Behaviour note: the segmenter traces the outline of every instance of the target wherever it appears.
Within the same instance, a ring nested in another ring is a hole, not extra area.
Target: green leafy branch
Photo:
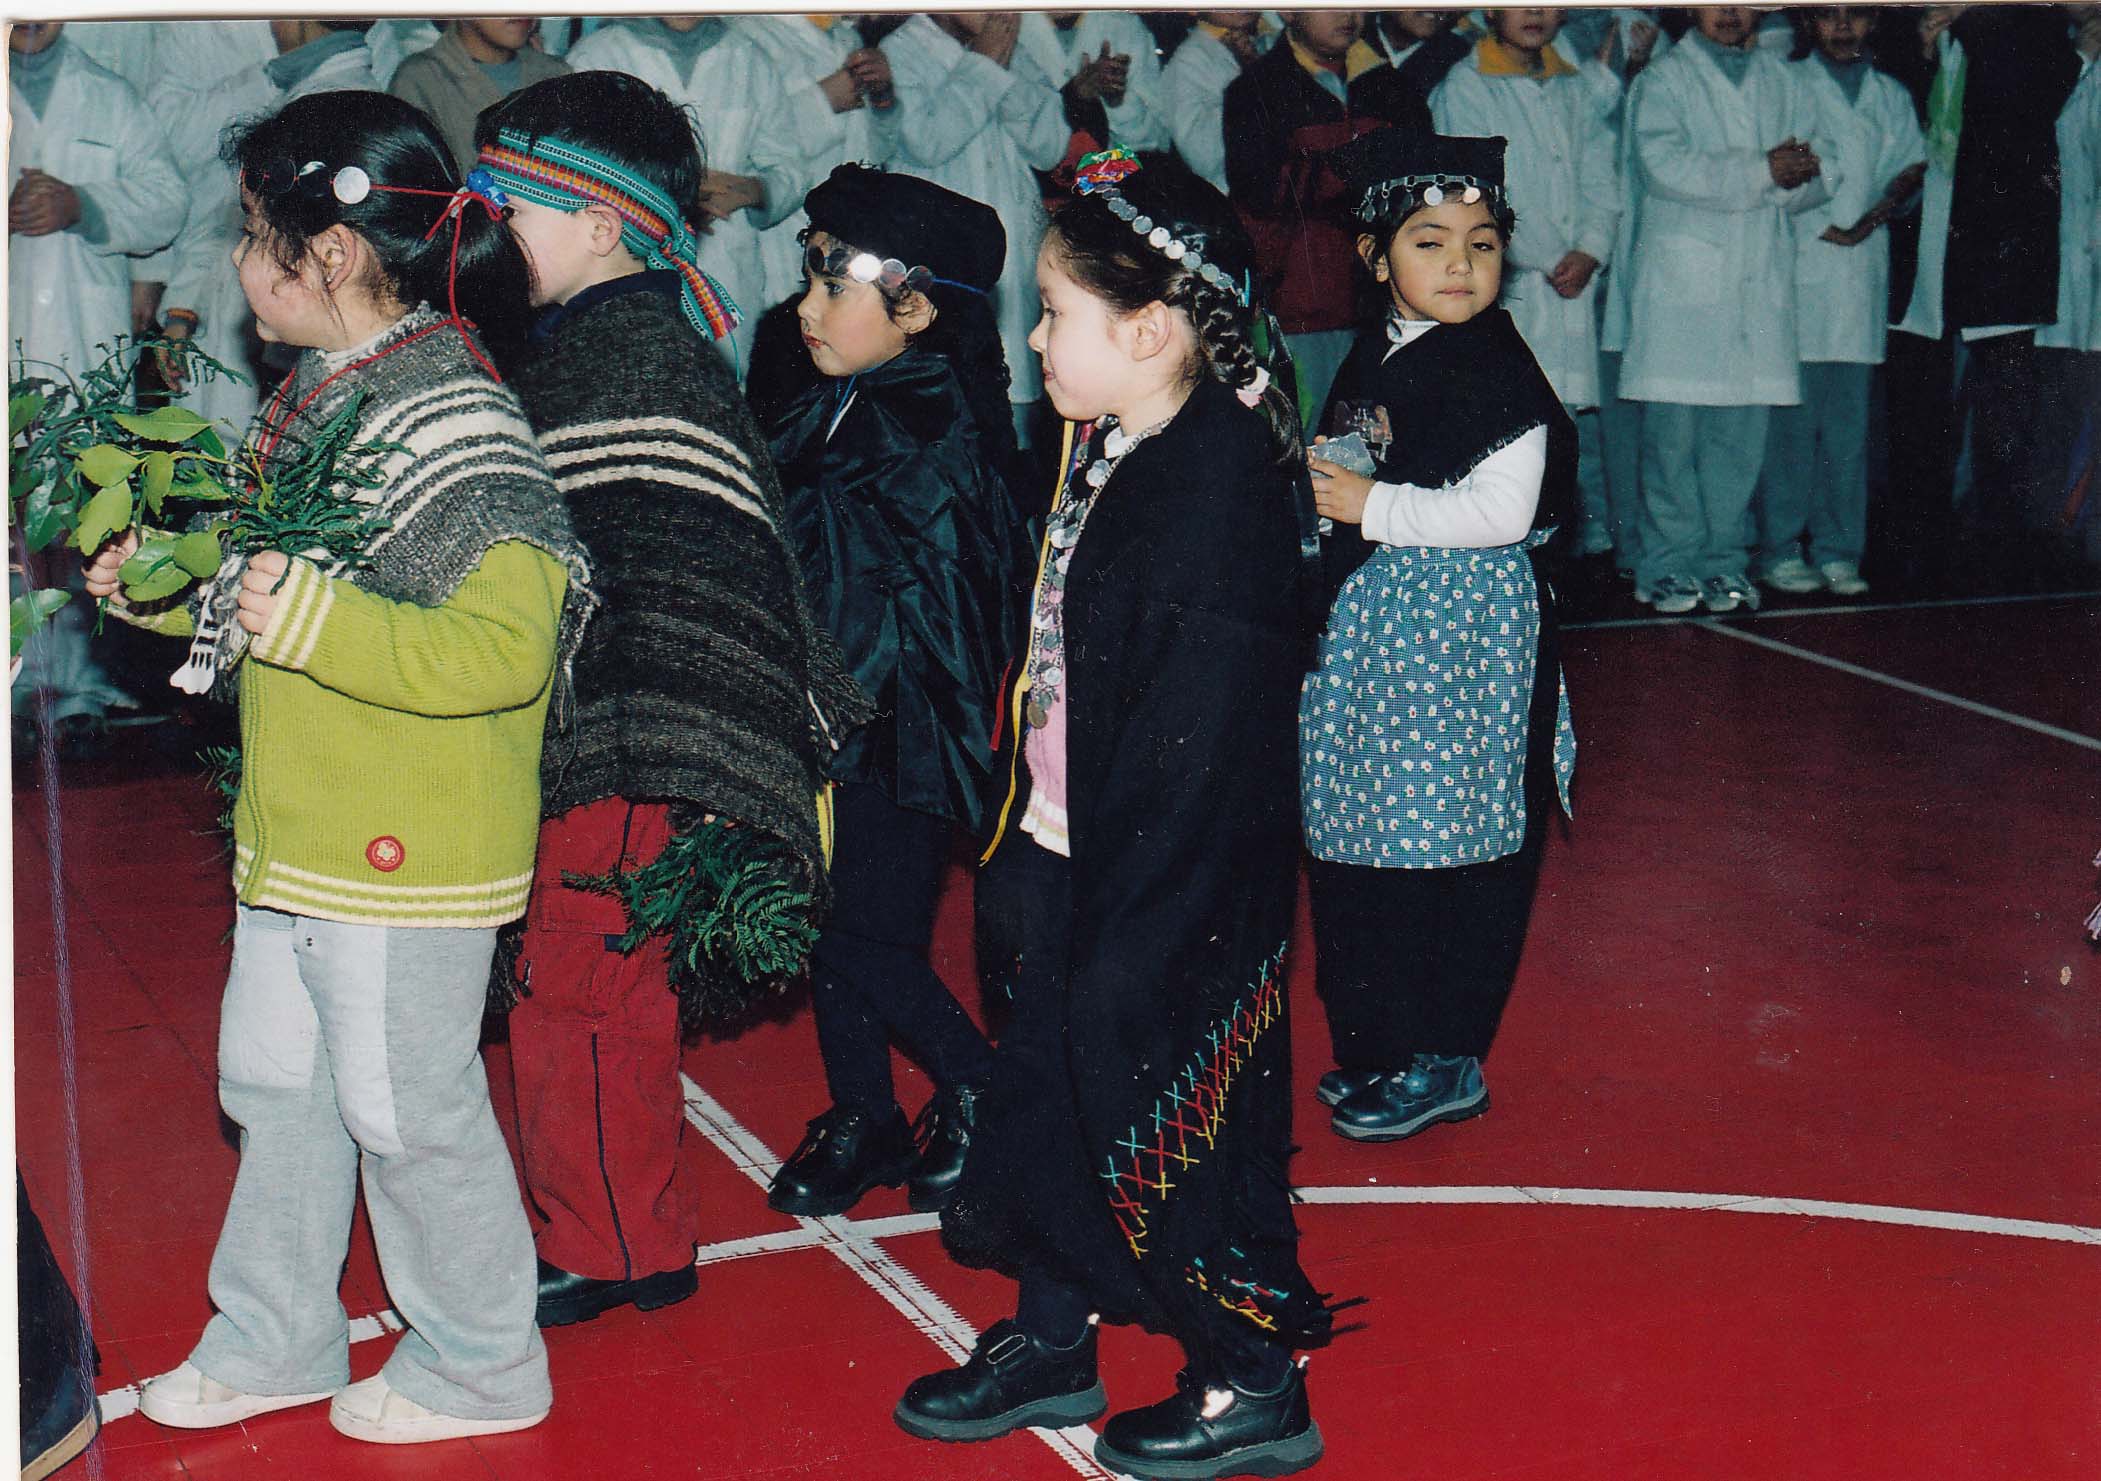
[[[564,872],[570,887],[620,898],[631,924],[618,949],[631,953],[654,936],[665,936],[671,985],[680,998],[681,1025],[689,1029],[732,1022],[744,1015],[766,990],[780,987],[800,970],[817,938],[818,926],[802,863],[788,847],[753,830],[716,820],[676,832],[656,860],[638,869],[590,876]]]

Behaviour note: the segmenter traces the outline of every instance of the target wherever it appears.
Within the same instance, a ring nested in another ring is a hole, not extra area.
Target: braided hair
[[[1185,372],[1188,384],[1207,376],[1238,392],[1269,371],[1270,379],[1257,404],[1270,429],[1276,461],[1281,465],[1303,466],[1302,433],[1280,329],[1266,309],[1253,300],[1254,251],[1224,195],[1178,161],[1166,158],[1122,179],[1116,187],[1121,196],[1173,239],[1218,269],[1225,287],[1154,246],[1111,210],[1101,195],[1081,195],[1052,216],[1047,239],[1063,270],[1085,289],[1125,315],[1156,301],[1185,314],[1195,332],[1196,352]]]

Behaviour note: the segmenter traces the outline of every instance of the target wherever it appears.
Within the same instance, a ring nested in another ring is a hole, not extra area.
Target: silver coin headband
[[[1501,202],[1503,187],[1471,176],[1439,173],[1426,175],[1410,175],[1382,181],[1365,189],[1357,209],[1359,218],[1370,222],[1385,212],[1396,198],[1404,200],[1418,196],[1426,206],[1437,206],[1449,199],[1472,205],[1487,197],[1492,209]]]
[[[1099,196],[1112,214],[1129,225],[1151,247],[1191,271],[1218,290],[1233,296],[1243,308],[1252,306],[1251,284],[1245,274],[1240,282],[1202,256],[1201,251],[1173,235],[1169,229],[1142,212],[1117,189],[1118,181],[1142,168],[1138,160],[1127,149],[1114,148],[1083,156],[1077,165],[1075,188],[1081,196]]]

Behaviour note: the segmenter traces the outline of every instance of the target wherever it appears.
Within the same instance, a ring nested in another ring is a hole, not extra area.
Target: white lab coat
[[[2038,345],[2101,353],[2101,65],[2090,61],[2059,117],[2056,127],[2063,180],[2060,221],[2060,265],[2056,323],[2037,332]]]
[[[1616,141],[1615,157],[1621,188],[1621,212],[1616,233],[1614,260],[1616,267],[1606,273],[1603,291],[1606,297],[1600,333],[1600,351],[1618,354],[1626,349],[1630,316],[1628,284],[1632,244],[1638,225],[1641,197],[1640,171],[1633,165],[1633,131],[1627,125],[1627,99],[1632,87],[1622,82],[1610,113]],[[1657,24],[1654,13],[1637,8],[1614,8],[1607,23],[1617,34],[1616,56],[1622,67],[1635,24]],[[1673,48],[1670,38],[1658,28],[1647,65],[1653,65]]]
[[[676,103],[690,105],[698,119],[706,164],[712,172],[757,175],[767,183],[767,205],[706,224],[698,249],[698,264],[721,285],[742,312],[739,329],[716,343],[742,382],[757,324],[769,302],[759,234],[787,214],[779,209],[781,199],[798,205],[806,188],[791,154],[775,153],[787,104],[777,71],[765,51],[739,30],[731,27],[681,74],[672,56],[625,25],[607,25],[575,44],[565,58],[575,71],[608,70],[629,73],[665,93]]]
[[[142,99],[148,94],[156,78],[156,42],[160,24],[142,20],[120,21],[71,21],[66,24],[64,36],[100,65],[122,77]]]
[[[248,66],[261,64],[279,54],[267,20],[195,20],[152,23],[151,78],[139,93],[171,143],[187,136],[184,120],[213,85]],[[165,250],[132,258],[131,275],[135,282],[165,283],[173,268],[172,251]]]
[[[200,317],[194,336],[199,349],[223,363],[248,373],[247,345],[252,316],[231,260],[243,220],[235,175],[219,158],[221,135],[230,123],[277,109],[296,98],[336,90],[377,90],[366,47],[360,45],[332,56],[291,90],[280,90],[259,62],[223,79],[161,123],[169,129],[171,148],[191,195],[188,214],[173,251],[162,309],[188,308]],[[259,403],[259,388],[221,377],[204,384],[194,378],[181,401],[200,415],[226,424],[235,440],[244,433]]]
[[[1176,49],[1161,73],[1160,101],[1174,148],[1190,168],[1223,192],[1227,190],[1223,128],[1223,98],[1228,86],[1242,74],[1242,65],[1228,46],[1198,23]]]
[[[1018,46],[1031,46],[1035,62],[1060,87],[1076,75],[1085,59],[1098,57],[1106,40],[1112,53],[1130,57],[1124,102],[1106,110],[1112,143],[1136,152],[1166,149],[1172,141],[1160,92],[1161,66],[1153,36],[1138,15],[1124,11],[1083,11],[1071,31],[1059,30],[1054,23],[1041,27],[1025,25]]]
[[[897,80],[902,112],[896,166],[990,206],[999,214],[1007,235],[1005,268],[996,290],[998,325],[1011,376],[1010,401],[1027,404],[1042,397],[1041,365],[1025,342],[1040,313],[1035,280],[1036,257],[1048,221],[1034,169],[1051,170],[1063,159],[1070,135],[1057,85],[1034,60],[1042,44],[1026,40],[1028,29],[1051,27],[1042,13],[1030,12],[1023,16],[1023,36],[1007,69],[960,44],[923,15],[916,16],[883,42]]]
[[[1800,401],[1791,214],[1823,203],[1840,183],[1831,146],[1821,135],[1815,102],[1787,64],[1756,50],[1740,87],[1728,79],[1699,43],[1689,41],[1645,69],[1635,84],[1627,113],[1644,194],[1630,261],[1630,333],[1619,390],[1624,399],[1707,406],[1794,405]],[[1822,176],[1785,192],[1772,181],[1766,152],[1790,136],[1809,141],[1823,163]]]
[[[837,166],[850,162],[886,164],[895,150],[897,108],[878,111],[864,105],[836,113],[817,84],[843,66],[847,57],[863,47],[859,31],[842,17],[825,29],[798,15],[740,15],[729,22],[770,58],[784,105],[766,131],[765,144],[795,164],[794,208],[780,215],[781,201],[769,200],[769,209],[779,220],[759,232],[765,308],[802,292],[803,252],[797,237],[809,221],[800,201]]]
[[[131,332],[130,254],[156,250],[174,239],[184,220],[184,184],[158,126],[130,84],[61,37],[57,76],[40,120],[14,86],[10,85],[10,193],[31,166],[69,185],[99,213],[107,239],[92,244],[75,228],[40,236],[9,235],[8,361],[11,370],[18,340],[24,357],[84,372],[103,357],[97,346]],[[46,366],[31,365],[28,373],[53,374]]]
[[[1852,102],[1819,59],[1813,57],[1788,65],[1810,93],[1821,112],[1820,137],[1831,148],[1823,163],[1841,181],[1826,204],[1807,209],[1795,216],[1798,355],[1803,362],[1879,364],[1884,360],[1889,317],[1890,244],[1888,231],[1880,228],[1859,245],[1850,248],[1819,240],[1827,226],[1851,227],[1879,200],[1892,179],[1924,157],[1924,139],[1908,92],[1893,77],[1871,68]]]
[[[1581,75],[1563,75],[1545,83],[1528,77],[1485,77],[1475,64],[1477,53],[1459,62],[1433,92],[1429,103],[1438,133],[1463,136],[1501,136],[1508,141],[1505,156],[1506,185],[1519,222],[1507,252],[1502,301],[1564,404],[1588,408],[1599,403],[1596,296],[1603,280],[1597,274],[1575,300],[1561,297],[1546,277],[1571,250],[1587,253],[1603,267],[1612,261],[1621,199],[1614,129],[1595,105],[1595,84]]]

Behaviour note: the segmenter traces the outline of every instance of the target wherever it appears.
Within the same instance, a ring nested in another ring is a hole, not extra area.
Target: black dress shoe
[[[920,1213],[944,1209],[954,1196],[975,1128],[977,1103],[982,1092],[977,1086],[957,1085],[941,1089],[929,1100],[911,1129],[920,1152],[907,1180],[909,1208]]]
[[[1377,1083],[1386,1077],[1387,1072],[1376,1070],[1351,1070],[1338,1068],[1327,1072],[1321,1076],[1315,1091],[1316,1098],[1324,1105],[1332,1108],[1352,1095]]]
[[[1104,1426],[1095,1457],[1104,1467],[1151,1481],[1202,1481],[1231,1476],[1281,1477],[1305,1469],[1320,1459],[1324,1445],[1307,1403],[1303,1365],[1297,1365],[1279,1388],[1263,1394],[1231,1385],[1208,1386],[1185,1371],[1178,1375],[1176,1395],[1152,1406],[1115,1415]]]
[[[844,1213],[873,1187],[898,1185],[912,1169],[916,1154],[910,1128],[895,1105],[882,1114],[834,1106],[808,1123],[805,1137],[771,1182],[767,1201],[774,1210],[795,1215],[818,1217]]]
[[[672,1270],[630,1278],[594,1278],[573,1274],[541,1260],[537,1262],[538,1284],[536,1325],[546,1328],[590,1320],[616,1307],[630,1304],[646,1312],[680,1302],[697,1292],[697,1269],[691,1262]]]
[[[921,1377],[910,1385],[893,1413],[899,1427],[916,1437],[949,1441],[989,1440],[1023,1427],[1042,1424],[1058,1427],[1089,1422],[1103,1413],[1107,1402],[1096,1371],[1096,1328],[1090,1324],[1084,1337],[1070,1348],[1056,1348],[1025,1333],[1009,1319],[988,1328],[964,1366]]]
[[[55,1391],[41,1413],[25,1421],[21,1435],[23,1481],[42,1481],[85,1451],[98,1432],[100,1420],[98,1402],[89,1380],[78,1368],[69,1366],[60,1376]]]

